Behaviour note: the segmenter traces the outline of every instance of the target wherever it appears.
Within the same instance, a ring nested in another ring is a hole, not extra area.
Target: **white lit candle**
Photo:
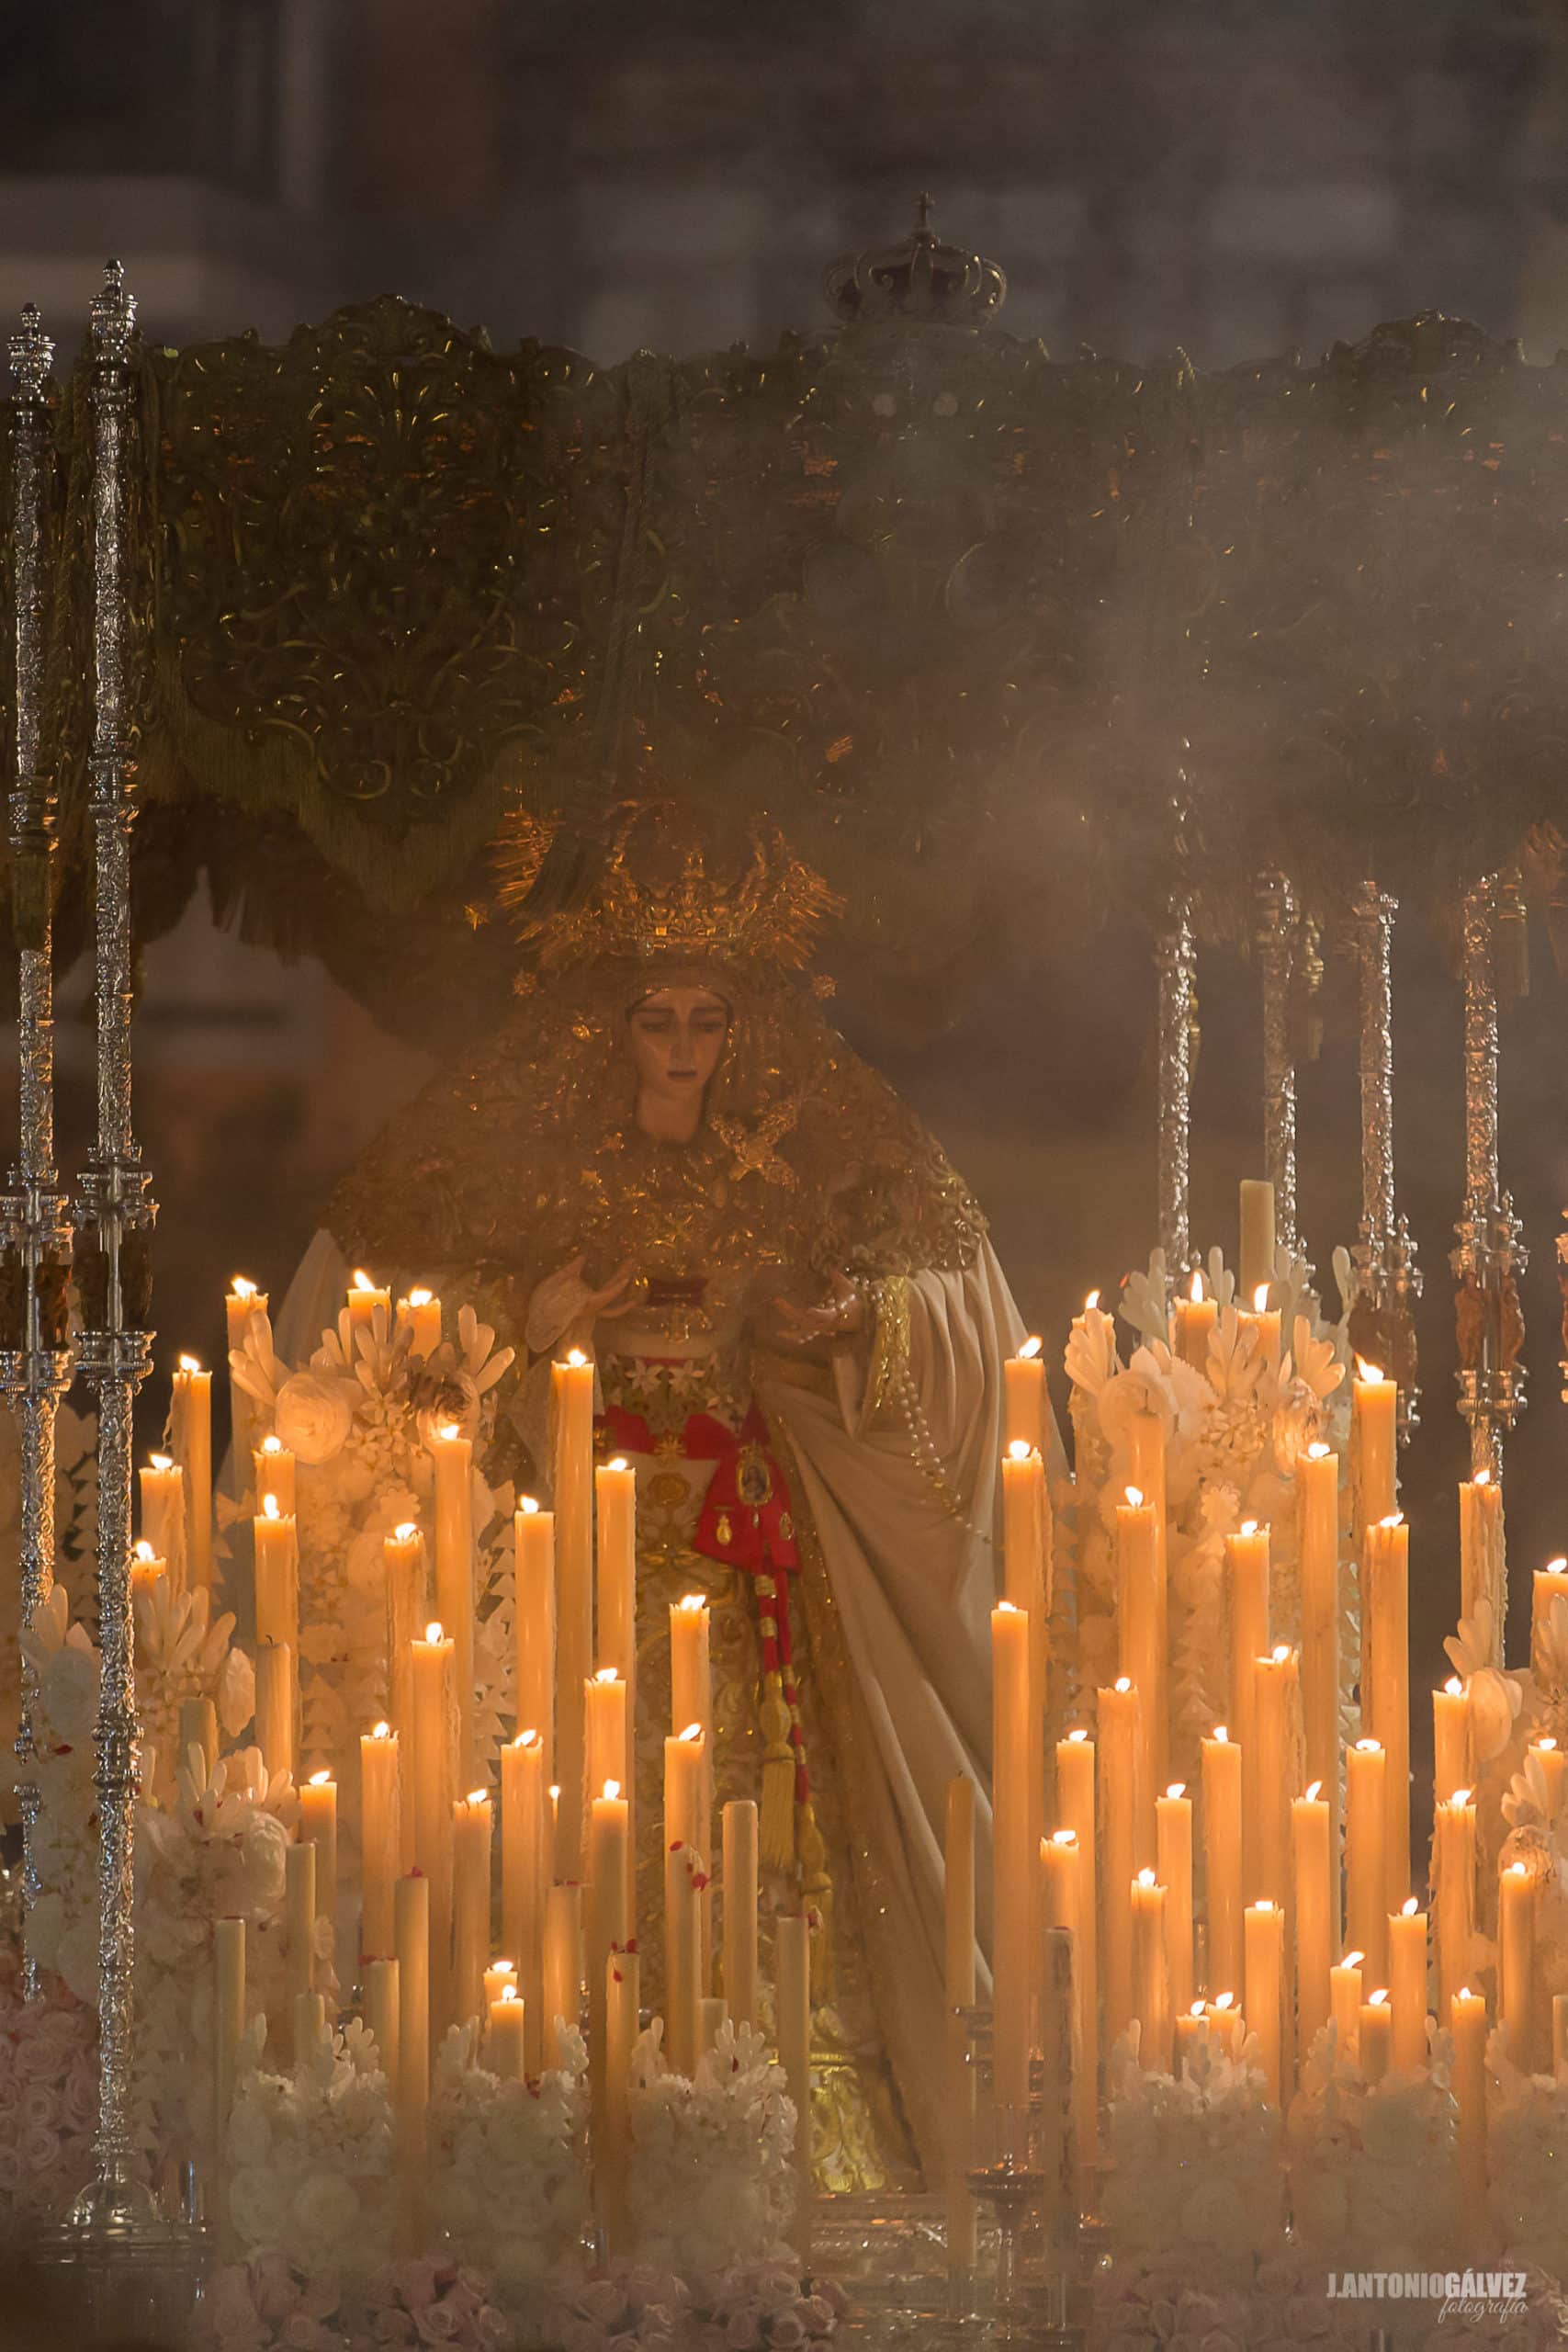
[[[1392,2055],[1392,2017],[1389,1990],[1385,1987],[1375,1990],[1368,2002],[1363,2004],[1360,2014],[1359,2053],[1362,2075],[1369,2086],[1375,2086],[1383,2080],[1389,2070]]]
[[[1025,1451],[1043,1453],[1046,1430],[1045,1370],[1042,1340],[1032,1335],[1022,1341],[1016,1355],[1008,1359],[1004,1367],[1006,1441],[1010,1449],[1015,1444],[1021,1444]]]
[[[1523,2074],[1534,2072],[1535,2042],[1532,2016],[1534,2008],[1537,1880],[1528,1862],[1515,1862],[1501,1871],[1499,1882],[1499,2011],[1510,2061]]]
[[[337,1860],[337,1786],[328,1770],[314,1771],[299,1792],[299,1838],[314,1846],[317,1855],[315,1879],[317,1918],[323,1923],[329,1943],[334,1939],[338,1880]]]
[[[545,2018],[543,1972],[543,1933],[546,1889],[549,1866],[542,1738],[536,1730],[528,1728],[502,1748],[502,1910],[503,1944],[517,1956],[520,1987],[525,2002],[528,2072],[536,2076],[543,2067]]]
[[[186,1549],[191,1588],[210,1590],[212,1572],[211,1374],[190,1355],[182,1355],[173,1380],[171,1438],[175,1457],[184,1472]]]
[[[1176,1353],[1201,1373],[1206,1369],[1210,1340],[1218,1320],[1218,1302],[1204,1295],[1203,1276],[1195,1271],[1190,1277],[1188,1295],[1176,1301]]]
[[[1139,1694],[1125,1677],[1098,1693],[1099,1758],[1098,1809],[1102,1837],[1103,1905],[1102,1932],[1103,2028],[1109,2048],[1124,2033],[1134,2013],[1131,1888],[1139,1863],[1135,1849],[1134,1799],[1136,1773],[1136,1728]]]
[[[1246,1974],[1244,2007],[1249,2030],[1258,2036],[1260,2065],[1269,2099],[1277,2106],[1281,2102],[1283,2085],[1282,2005],[1283,1917],[1278,1905],[1265,1899],[1248,1905],[1243,1917]]]
[[[451,1954],[453,1911],[452,1808],[457,1793],[457,1708],[453,1677],[455,1649],[439,1623],[431,1623],[423,1639],[412,1643],[412,1733],[410,1776],[414,1813],[414,1866],[429,1880],[429,1986],[432,2025],[439,2034],[456,2020],[451,2012]]]
[[[592,1668],[592,1458],[594,1367],[582,1351],[573,1349],[565,1362],[551,1365],[552,1398],[555,1419],[555,1494],[557,1689],[559,1708],[551,1768],[561,1794],[557,1818],[556,1876],[570,1881],[580,1874],[584,1849],[582,1811],[585,1763],[582,1692]]]
[[[269,1493],[276,1500],[280,1512],[292,1515],[297,1510],[297,1458],[275,1433],[268,1433],[252,1453],[254,1486],[259,1507]]]
[[[394,1889],[401,1866],[401,1802],[399,1739],[385,1721],[361,1738],[361,1881],[362,1897],[361,1953],[367,1959],[389,1959],[394,1949]]]
[[[1369,1737],[1358,1740],[1347,1753],[1346,1903],[1348,1939],[1365,1954],[1365,1974],[1374,1984],[1382,1982],[1387,1974],[1386,1760],[1382,1743]]]
[[[1434,1740],[1434,1802],[1440,1802],[1450,1796],[1456,1789],[1471,1785],[1471,1707],[1466,1684],[1455,1675],[1433,1693]]]
[[[1436,1804],[1434,1836],[1434,1890],[1437,1903],[1439,2015],[1450,2009],[1454,1997],[1468,1983],[1473,1948],[1476,1859],[1476,1808],[1469,1789],[1461,1789]]]
[[[1490,1611],[1491,1641],[1486,1664],[1500,1670],[1503,1667],[1507,1589],[1503,1492],[1488,1469],[1483,1468],[1459,1487],[1461,1588],[1461,1614],[1464,1620],[1475,1621],[1479,1603],[1486,1603]]]
[[[1330,2016],[1330,1971],[1334,1944],[1332,1920],[1337,1875],[1333,1854],[1330,1809],[1320,1782],[1314,1781],[1303,1795],[1292,1801],[1295,1953],[1300,2050],[1304,2056]]]
[[[1396,1509],[1397,1387],[1379,1367],[1357,1359],[1352,1392],[1353,1528],[1358,1559],[1364,1560],[1366,1530],[1394,1515]]]
[[[514,1544],[516,1709],[517,1724],[534,1728],[539,1737],[547,1779],[553,1766],[556,1670],[555,1515],[542,1510],[533,1497],[524,1497],[514,1516]]]
[[[1301,1686],[1305,1776],[1320,1782],[1328,1806],[1330,1844],[1337,1854],[1339,1847],[1340,1646],[1338,1458],[1327,1445],[1315,1442],[1297,1464],[1298,1541],[1302,1610]],[[1330,1928],[1335,1946],[1338,1942],[1340,1909],[1337,1870],[1330,1890]]]
[[[759,1861],[759,1826],[756,1802],[748,1799],[731,1801],[723,1807],[724,1924],[723,1956],[725,1995],[731,2018],[739,2025],[757,2023]]]
[[[378,1284],[363,1269],[355,1269],[346,1296],[351,1339],[356,1340],[359,1332],[375,1335],[377,1311],[381,1314],[383,1336],[386,1331],[390,1305],[390,1290]]]
[[[409,1334],[411,1353],[428,1359],[436,1352],[442,1342],[442,1303],[427,1286],[416,1286],[397,1302],[397,1329]]]
[[[254,1283],[241,1274],[231,1278],[231,1289],[225,1300],[227,1341],[231,1359],[236,1354],[243,1354],[253,1315],[266,1316],[269,1295],[259,1290]],[[231,1375],[231,1409],[233,1448],[237,1464],[243,1464],[250,1450],[254,1407],[246,1391]]]
[[[1172,1783],[1156,1801],[1156,1875],[1166,1890],[1165,1909],[1168,1973],[1171,2010],[1177,2017],[1190,2010],[1194,1994],[1194,1933],[1192,1843],[1192,1805],[1183,1783]]]
[[[1486,2049],[1487,2021],[1485,1999],[1466,1985],[1456,1991],[1449,2006],[1453,2048],[1451,2084],[1457,2109],[1457,2153],[1461,2211],[1472,2223],[1485,2213],[1487,2202]]]
[[[1140,1856],[1153,1853],[1158,1747],[1156,1723],[1163,1701],[1164,1679],[1160,1642],[1159,1583],[1156,1516],[1138,1487],[1129,1487],[1115,1513],[1117,1543],[1119,1667],[1140,1694],[1134,1747],[1134,1833],[1135,1849]]]
[[[1208,1973],[1211,1984],[1235,1986],[1243,1978],[1243,1756],[1239,1744],[1230,1738],[1228,1726],[1222,1725],[1201,1741],[1201,1759],[1208,1934]]]
[[[256,1641],[287,1644],[298,1657],[299,1627],[297,1529],[294,1515],[282,1513],[276,1498],[269,1495],[264,1498],[263,1510],[254,1520],[254,1606]]]
[[[435,1527],[435,1611],[453,1645],[457,1709],[457,1770],[460,1784],[468,1784],[479,1779],[475,1728],[474,1648],[475,1594],[474,1538],[472,1517],[472,1445],[455,1422],[441,1425],[434,1440]]]
[[[1427,2064],[1427,1917],[1413,1895],[1388,1920],[1392,2024],[1391,2058],[1394,2069],[1408,2073],[1420,2072]]]
[[[186,1509],[184,1471],[172,1456],[155,1453],[140,1472],[141,1534],[157,1556],[166,1561],[172,1590],[182,1593],[186,1585]]]
[[[491,1887],[492,1840],[492,1810],[491,1799],[482,1788],[452,1802],[454,1948],[454,2021],[459,2024],[485,2020],[483,1975],[491,1951]]]
[[[1166,1889],[1157,1883],[1153,1869],[1141,1870],[1130,1886],[1133,1935],[1134,2009],[1140,2027],[1140,2063],[1145,2072],[1168,2074],[1171,2067],[1171,2015],[1166,1939]]]
[[[1055,1809],[1062,1827],[1075,1836],[1077,1843],[1079,1892],[1077,1948],[1075,1953],[1075,2002],[1077,2012],[1078,2078],[1082,2094],[1078,2112],[1088,2135],[1080,2141],[1080,2163],[1086,2165],[1098,2162],[1098,2104],[1100,2000],[1095,1746],[1086,1728],[1075,1727],[1055,1744]]]

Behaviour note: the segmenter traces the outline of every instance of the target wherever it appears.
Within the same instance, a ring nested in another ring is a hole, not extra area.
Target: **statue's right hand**
[[[525,1338],[531,1354],[536,1357],[549,1351],[570,1329],[589,1330],[598,1320],[614,1319],[629,1312],[637,1301],[623,1298],[634,1271],[628,1261],[603,1285],[595,1288],[583,1278],[587,1253],[581,1253],[566,1266],[539,1283],[531,1296],[525,1321]]]

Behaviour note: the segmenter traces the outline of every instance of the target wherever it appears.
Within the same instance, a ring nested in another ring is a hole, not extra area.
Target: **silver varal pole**
[[[1295,963],[1297,909],[1290,880],[1280,872],[1260,874],[1256,884],[1254,944],[1261,978],[1263,1044],[1263,1123],[1265,1170],[1273,1188],[1277,1238],[1295,1256],[1303,1252],[1298,1226],[1296,1073],[1290,1032],[1291,992]]]
[[[1394,1176],[1392,942],[1398,900],[1368,878],[1356,898],[1354,911],[1360,996],[1360,1087],[1363,1204],[1359,1242],[1353,1253],[1357,1281],[1349,1336],[1358,1352],[1387,1372],[1397,1383],[1401,1436],[1418,1424],[1414,1306],[1423,1285],[1406,1218],[1396,1211]]]
[[[1172,898],[1167,922],[1156,940],[1158,992],[1158,1230],[1168,1284],[1186,1272],[1191,1264],[1190,1184],[1192,1069],[1192,1020],[1196,975],[1196,954],[1189,901],[1183,894]]]
[[[1495,974],[1496,876],[1479,880],[1466,896],[1463,909],[1466,1172],[1464,1213],[1456,1228],[1459,1243],[1450,1261],[1457,1283],[1460,1412],[1470,1427],[1472,1470],[1500,1476],[1503,1437],[1524,1407],[1524,1374],[1518,1359],[1524,1334],[1517,1279],[1527,1261],[1511,1198],[1499,1188],[1498,1091],[1498,1026]]]
[[[2,1213],[6,1264],[0,1327],[0,1385],[19,1413],[20,1476],[20,1628],[27,1633],[52,1587],[55,1560],[55,1419],[70,1374],[68,1317],[71,1236],[55,1163],[51,904],[56,819],[55,779],[41,739],[46,528],[50,504],[51,446],[48,380],[54,348],[30,304],[8,349],[14,379],[12,537],[16,764],[8,808],[14,927],[18,964],[19,1156],[10,1173]],[[18,1804],[23,1833],[24,1985],[29,1999],[39,1993],[39,1973],[30,1942],[30,1918],[39,1890],[36,1859],[36,1682],[24,1655],[17,1743]]]
[[[95,718],[88,779],[96,887],[96,1140],[79,1184],[76,1260],[82,1313],[81,1362],[97,1391],[97,1574],[101,1659],[96,1776],[100,1821],[99,1949],[100,2081],[96,2177],[73,2208],[69,2227],[111,2261],[116,2253],[133,2257],[168,2241],[153,2199],[138,2174],[131,2138],[132,1859],[137,1768],[130,1592],[132,1416],[135,1395],[150,1365],[150,1239],[154,1209],[131,1125],[130,839],[134,812],[128,684],[128,485],[133,457],[133,306],[118,263],[110,262],[91,314],[93,645]]]

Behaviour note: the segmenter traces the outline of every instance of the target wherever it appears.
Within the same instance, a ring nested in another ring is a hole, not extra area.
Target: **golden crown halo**
[[[752,821],[739,850],[728,854],[692,837],[672,803],[657,801],[617,808],[596,842],[568,831],[559,819],[517,809],[510,814],[494,847],[499,901],[543,969],[603,959],[746,968],[804,968],[809,962],[816,937],[840,902],[823,877],[791,851],[777,828],[765,819]]]

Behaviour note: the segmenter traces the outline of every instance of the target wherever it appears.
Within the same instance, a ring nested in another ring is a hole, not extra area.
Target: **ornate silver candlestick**
[[[1517,1361],[1525,1332],[1517,1277],[1528,1262],[1510,1195],[1499,1190],[1498,1108],[1498,1033],[1495,960],[1497,879],[1488,875],[1472,887],[1464,904],[1466,1182],[1464,1213],[1456,1228],[1460,1245],[1450,1260],[1459,1286],[1456,1300],[1460,1365],[1460,1412],[1470,1427],[1472,1469],[1500,1476],[1503,1437],[1524,1408],[1524,1372]]]
[[[13,411],[13,509],[16,772],[9,805],[13,912],[18,963],[19,1150],[0,1210],[5,1274],[0,1289],[0,1386],[19,1409],[21,1469],[19,1569],[21,1630],[28,1633],[53,1582],[55,1556],[55,1423],[58,1406],[69,1381],[68,1299],[71,1236],[55,1164],[51,898],[56,806],[55,777],[41,751],[45,548],[51,466],[48,380],[53,348],[35,307],[28,305],[8,351],[17,389]],[[24,1986],[30,1999],[39,1989],[28,1928],[39,1887],[34,1853],[38,1791],[30,1763],[35,1751],[36,1678],[23,1656],[17,1751],[23,1842]]]
[[[1278,1242],[1293,1253],[1301,1253],[1297,1204],[1297,1130],[1295,1068],[1290,1032],[1290,1006],[1298,916],[1294,894],[1286,875],[1276,871],[1260,875],[1256,887],[1254,943],[1261,980],[1263,1043],[1263,1124],[1266,1175],[1273,1187]]]
[[[1196,953],[1188,899],[1179,895],[1171,899],[1168,924],[1156,940],[1158,990],[1158,1227],[1168,1282],[1173,1282],[1190,1266],[1190,1177],[1192,1067],[1192,1021],[1195,988]]]
[[[1418,1425],[1415,1304],[1423,1287],[1405,1217],[1396,1214],[1393,1163],[1391,947],[1397,900],[1370,879],[1362,885],[1354,908],[1360,995],[1360,1079],[1363,1212],[1359,1242],[1352,1255],[1357,1272],[1357,1296],[1349,1328],[1353,1346],[1396,1380],[1401,1436]]]

